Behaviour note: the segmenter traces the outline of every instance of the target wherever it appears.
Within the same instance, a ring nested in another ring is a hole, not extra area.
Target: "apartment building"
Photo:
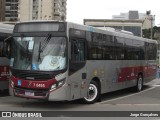
[[[18,0],[0,0],[0,21],[2,21],[13,22],[18,20]]]
[[[5,19],[5,0],[0,0],[0,21],[4,21]]]
[[[65,22],[66,18],[66,4],[67,0],[20,0],[19,3],[19,10],[20,14],[19,15],[20,21],[24,21],[37,20],[64,20]]]

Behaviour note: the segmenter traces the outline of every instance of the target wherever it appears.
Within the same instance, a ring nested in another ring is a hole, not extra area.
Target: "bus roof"
[[[0,23],[0,33],[12,33],[13,31],[14,25],[6,24]]]
[[[68,22],[68,23],[70,27],[68,28],[72,27],[70,28],[80,29],[93,32],[102,33],[111,35],[125,38],[129,38],[135,40],[143,41],[151,43],[155,43],[158,44],[156,40],[145,38],[136,36],[129,32],[125,31],[117,30],[113,28],[114,29],[105,29],[89,26],[85,25],[81,25],[74,23]]]
[[[116,30],[114,29],[115,30],[111,29],[106,29],[98,28],[90,26],[78,24],[76,23],[68,22],[53,20],[46,20],[48,21],[44,20],[33,20],[35,21],[30,21],[20,22],[16,24],[31,23],[41,23],[45,22],[44,23],[51,22],[55,23],[53,22],[59,22],[63,23],[61,22],[67,23],[68,28],[73,28],[87,31],[91,32],[95,32],[104,34],[108,34],[110,35],[122,37],[127,38],[133,39],[137,40],[144,41],[152,43],[157,43],[157,41],[155,40],[144,38],[136,36],[135,36],[129,32],[125,31]]]

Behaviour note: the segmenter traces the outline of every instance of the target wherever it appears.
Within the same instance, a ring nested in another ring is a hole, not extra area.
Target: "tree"
[[[143,29],[142,31],[144,39],[145,38],[149,38],[150,40],[151,36],[151,29]],[[153,36],[152,34],[154,40],[155,39],[157,38],[154,38],[154,34],[157,32],[159,32],[160,34],[160,27],[154,26],[152,32]]]
[[[142,31],[144,39],[145,38],[150,38],[151,34],[151,29],[143,29]]]

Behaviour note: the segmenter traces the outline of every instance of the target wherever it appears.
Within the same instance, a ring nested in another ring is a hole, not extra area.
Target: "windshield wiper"
[[[38,61],[41,60],[40,54],[41,56],[41,54],[44,50],[49,42],[51,38],[51,34],[48,34],[48,35],[43,42],[43,45],[40,41],[38,53]]]
[[[41,60],[40,53],[41,55],[41,41],[39,45],[38,56],[38,61]]]
[[[48,35],[45,39],[42,45],[41,46],[41,52],[43,52],[49,42],[51,38],[51,34],[48,34]]]

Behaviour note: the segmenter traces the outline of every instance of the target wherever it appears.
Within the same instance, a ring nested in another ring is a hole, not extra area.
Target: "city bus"
[[[9,84],[8,86],[9,82],[9,59],[6,57],[4,52],[3,51],[4,40],[11,36],[12,34],[14,25],[4,24],[1,23],[0,26],[0,91],[2,91],[8,89],[9,89]]]
[[[138,37],[130,33],[116,30],[103,30],[89,26],[81,25],[69,22],[51,21],[31,21],[29,22],[21,22],[16,24],[13,31],[13,37],[10,41],[10,49],[12,50],[10,54],[10,65],[11,75],[9,83],[9,89],[10,95],[30,99],[39,99],[51,101],[69,101],[79,99],[87,103],[93,103],[101,100],[101,94],[131,87],[135,88],[136,91],[141,91],[144,84],[156,78],[156,66],[157,46],[157,42],[154,40]]]

